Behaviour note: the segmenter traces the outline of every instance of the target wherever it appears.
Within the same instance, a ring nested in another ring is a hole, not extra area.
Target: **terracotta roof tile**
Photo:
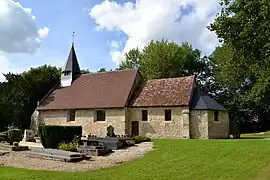
[[[142,89],[142,90],[138,96],[133,104],[133,107],[137,107],[170,106],[189,106],[190,101],[195,81],[195,76],[189,76],[187,77],[172,78],[162,79],[156,79],[148,80],[146,84]]]
[[[40,103],[38,110],[63,109],[75,109],[98,108],[112,108],[125,107],[132,88],[137,74],[137,70],[123,70],[125,71],[120,71],[104,72],[79,76],[72,84],[71,86],[62,88],[56,88],[44,101]]]

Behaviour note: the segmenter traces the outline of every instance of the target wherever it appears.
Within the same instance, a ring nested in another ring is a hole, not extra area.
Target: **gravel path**
[[[109,167],[141,157],[146,153],[153,150],[153,142],[145,142],[134,146],[130,147],[126,149],[116,150],[111,154],[107,156],[92,157],[90,160],[85,160],[80,162],[74,163],[70,162],[70,163],[58,161],[48,160],[38,158],[28,157],[27,152],[11,152],[0,157],[0,165],[11,166],[30,169],[39,170],[63,171],[87,171],[100,168],[104,168]]]

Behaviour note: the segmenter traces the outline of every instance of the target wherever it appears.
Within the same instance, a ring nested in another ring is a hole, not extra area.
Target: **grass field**
[[[113,168],[99,170],[88,172],[69,173],[65,172],[55,172],[37,171],[13,168],[9,167],[0,167],[0,180],[24,180],[26,179],[37,180],[96,180],[160,180],[164,179],[191,180],[259,180],[270,179],[270,141],[266,140],[155,140],[155,151],[148,154],[143,158],[129,163],[123,164]]]

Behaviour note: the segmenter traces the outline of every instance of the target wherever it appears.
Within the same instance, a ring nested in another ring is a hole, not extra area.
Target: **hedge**
[[[8,131],[4,131],[6,132],[0,132],[0,142],[3,141],[8,141]]]
[[[8,130],[8,142],[11,144],[13,144],[13,142],[19,142],[21,141],[23,137],[22,135],[22,131],[19,129],[12,129]]]
[[[51,148],[55,149],[58,148],[59,144],[62,143],[66,143],[70,142],[75,138],[73,137],[77,136],[81,137],[82,133],[82,127],[80,126],[57,126],[49,125],[45,125],[43,126],[39,126],[38,130],[41,141],[42,144],[44,148]]]
[[[143,142],[148,142],[152,140],[148,137],[144,136],[134,136],[132,139],[135,143],[136,144]]]

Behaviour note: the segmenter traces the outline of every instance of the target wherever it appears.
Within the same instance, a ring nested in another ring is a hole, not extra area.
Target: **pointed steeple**
[[[73,42],[69,53],[69,54],[68,58],[63,68],[62,73],[67,72],[71,72],[75,75],[80,75],[80,69],[79,65],[75,51],[74,47],[74,43]]]
[[[70,86],[77,76],[81,75],[79,64],[77,58],[75,51],[74,44],[74,42],[73,42],[70,50],[68,58],[62,70],[61,83],[61,84],[63,87]]]

